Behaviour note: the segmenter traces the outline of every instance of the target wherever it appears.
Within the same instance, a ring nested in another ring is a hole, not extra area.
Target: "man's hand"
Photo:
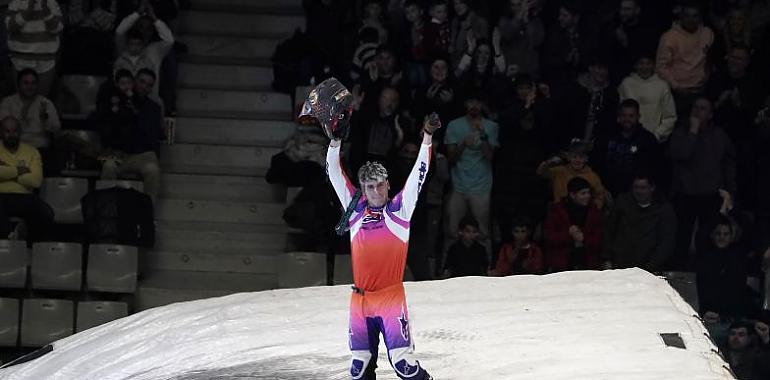
[[[330,141],[330,147],[340,147],[342,143],[341,139],[335,138]]]
[[[703,322],[707,324],[714,324],[718,322],[719,322],[720,316],[718,313],[711,311],[707,311],[703,316]]]
[[[423,125],[423,130],[427,133],[432,135],[435,131],[441,128],[441,122],[438,115],[436,113],[432,113],[426,116]]]
[[[470,133],[464,138],[463,143],[464,146],[475,146],[479,140],[478,135],[477,133]]]
[[[584,240],[584,235],[580,227],[576,226],[577,225],[573,225],[571,226],[570,226],[568,231],[570,236],[572,237],[574,241],[579,242],[583,242]]]
[[[453,91],[450,89],[442,89],[439,93],[439,97],[442,102],[444,103],[448,103],[452,101],[453,97]]]
[[[770,326],[758,320],[755,324],[755,330],[760,338],[763,344],[767,344],[770,343]]]

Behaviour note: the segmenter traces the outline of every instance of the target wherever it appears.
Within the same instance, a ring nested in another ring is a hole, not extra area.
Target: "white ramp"
[[[639,269],[597,272],[567,272],[544,276],[519,276],[503,278],[466,278],[406,284],[417,354],[421,363],[439,380],[497,379],[598,380],[733,379],[690,306],[663,280]],[[53,344],[53,351],[33,361],[0,370],[0,379],[192,379],[237,378],[284,380],[297,379],[347,379],[348,357],[347,332],[349,286],[339,286],[267,291],[175,304],[148,310],[61,340]],[[396,379],[381,348],[377,379]],[[679,333],[686,349],[666,346],[659,333]]]

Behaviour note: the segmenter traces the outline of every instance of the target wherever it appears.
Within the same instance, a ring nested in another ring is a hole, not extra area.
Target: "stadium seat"
[[[27,247],[25,241],[11,240],[0,240],[0,287],[7,288],[24,288],[26,284],[28,257]]]
[[[128,305],[123,302],[91,301],[78,302],[77,308],[76,333],[77,333],[126,316],[128,315]]]
[[[44,179],[40,192],[40,197],[54,209],[54,217],[56,222],[61,223],[70,223],[77,224],[83,222],[83,217],[81,211],[81,199],[88,191],[89,186],[88,180],[84,178],[62,177],[53,177]]]
[[[21,346],[26,347],[38,347],[43,346],[67,336],[72,335],[74,323],[74,306],[72,301],[56,299],[24,299],[22,303]]]
[[[82,248],[80,244],[76,243],[50,242],[43,242],[33,244],[31,267],[31,271],[32,285],[33,289],[77,290],[81,290],[82,280]]]
[[[322,253],[312,252],[290,252],[283,255],[280,260],[279,269],[279,288],[293,288],[326,285],[327,281],[327,272],[326,255]]]
[[[86,282],[88,291],[95,291],[121,293],[135,293],[137,284],[138,254],[137,247],[121,245],[103,244],[91,244],[88,250],[88,267],[86,275]]]
[[[0,298],[0,347],[12,347],[17,346],[19,329],[19,300],[12,298]]]
[[[333,282],[335,285],[344,284],[353,284],[352,264],[350,255],[335,255],[335,261],[333,275]]]
[[[57,109],[63,118],[72,119],[84,119],[95,110],[97,94],[100,87],[108,78],[101,76],[79,75],[64,75],[59,78],[60,86],[56,105]]]
[[[95,183],[95,190],[110,189],[108,188],[119,187],[129,189],[133,189],[143,193],[143,182],[139,181],[122,179],[117,180],[97,180]]]

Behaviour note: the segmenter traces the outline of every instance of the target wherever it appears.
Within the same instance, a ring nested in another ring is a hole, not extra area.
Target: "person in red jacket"
[[[528,218],[520,217],[515,219],[512,224],[512,231],[513,241],[503,244],[500,249],[496,265],[493,274],[497,276],[507,276],[521,274],[542,274],[544,270],[544,262],[542,250],[532,241],[532,223]]]
[[[602,222],[601,213],[592,201],[591,187],[590,183],[581,177],[575,177],[568,182],[568,195],[560,202],[551,205],[544,223],[546,263],[552,272],[571,270],[589,270],[598,268],[602,237]]]

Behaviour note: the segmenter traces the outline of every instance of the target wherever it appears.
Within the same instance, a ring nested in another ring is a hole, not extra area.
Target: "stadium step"
[[[277,288],[278,279],[276,274],[228,273],[188,271],[151,271],[144,275],[136,294],[136,307],[138,311],[173,303],[220,296],[241,292],[259,291]]]
[[[179,64],[179,71],[178,86],[184,88],[229,89],[247,91],[269,91],[273,80],[273,76],[272,69],[267,67],[256,67],[241,65],[224,65],[185,63],[184,62]]]
[[[270,202],[283,203],[286,199],[286,186],[268,184],[264,177],[252,177],[212,175],[196,175],[168,173],[162,176],[160,193],[160,197],[166,199],[213,200],[222,200],[236,202]]]
[[[271,147],[210,145],[202,144],[177,144],[161,147],[161,153],[160,162],[164,172],[175,173],[225,175],[260,176],[264,176],[270,163],[271,157],[280,152],[281,148]]]
[[[181,221],[186,222],[202,221],[222,223],[236,223],[282,225],[284,224],[282,217],[285,205],[281,203],[257,202],[235,202],[216,200],[192,200],[159,198],[155,208],[155,216],[157,220],[166,221]]]
[[[283,147],[285,143],[297,130],[297,126],[294,122],[284,121],[237,119],[178,117],[177,121],[175,142],[183,144],[200,144],[233,145],[242,146],[247,145],[262,146]]]
[[[180,35],[178,39],[187,45],[189,51],[182,58],[183,61],[189,61],[191,57],[221,57],[216,62],[226,63],[223,58],[243,59],[243,64],[249,63],[252,64],[262,62],[264,66],[269,63],[269,59],[273,54],[275,48],[281,41],[280,39],[264,38],[251,38],[205,35],[185,34],[187,35]]]
[[[193,11],[180,12],[180,29],[185,33],[212,35],[219,35],[239,37],[264,37],[282,39],[289,37],[298,28],[303,29],[305,25],[305,17],[301,15],[262,14],[227,12]]]
[[[227,90],[214,90],[182,88],[177,91],[178,98],[177,102],[179,111],[183,113],[188,110],[204,111],[243,112],[285,113],[290,115],[293,111],[290,97],[286,94],[264,91],[260,92]]]

